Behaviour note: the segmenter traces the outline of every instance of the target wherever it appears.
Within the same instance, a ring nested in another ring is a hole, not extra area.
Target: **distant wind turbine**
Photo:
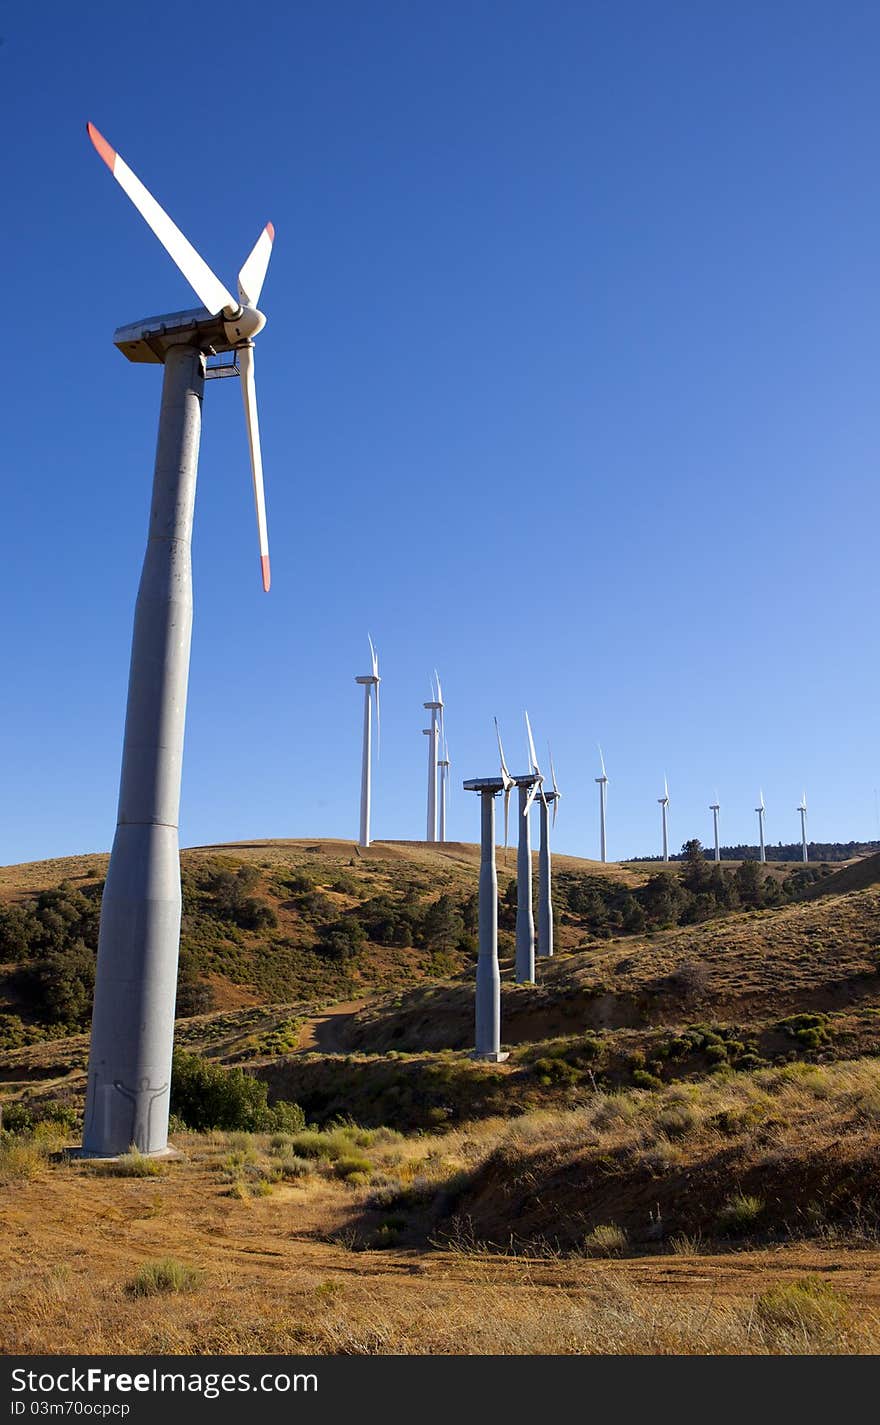
[[[504,800],[504,847],[506,852],[508,844],[509,820],[509,805],[511,792],[515,783],[506,765],[498,720],[496,716],[494,720],[500,760],[500,770]]]
[[[595,779],[599,787],[600,811],[600,858],[602,863],[607,862],[606,815],[606,801],[608,780],[601,746],[599,746],[599,755],[602,772],[600,777]]]
[[[664,796],[658,800],[661,807],[662,827],[662,858],[664,862],[669,862],[668,843],[668,811],[669,803],[668,780],[664,776]]]
[[[529,756],[529,773],[514,778],[519,794],[519,817],[517,861],[517,900],[515,976],[518,984],[534,982],[535,973],[535,931],[532,902],[532,867],[529,814],[536,796],[541,789],[543,778],[538,766],[529,718],[526,711],[525,718]]]
[[[797,809],[799,813],[801,822],[801,838],[802,860],[804,863],[808,862],[808,850],[806,834],[806,818],[807,814],[806,797],[806,792],[804,791],[801,802]]]
[[[765,807],[762,788],[759,792],[759,806],[755,809],[758,817],[759,831],[759,859],[761,863],[766,862],[765,837],[764,816],[765,818]]]
[[[366,848],[370,845],[371,778],[372,732],[372,701],[375,696],[376,714],[377,749],[379,745],[380,733],[379,688],[378,657],[370,635],[368,634],[372,671],[370,675],[357,676],[355,681],[364,687],[363,741],[360,816],[359,846]]]
[[[439,676],[435,670],[431,686],[431,700],[424,703],[424,707],[431,712],[431,720],[429,750],[427,810],[427,841],[432,843],[437,841],[437,794],[439,747],[439,738],[442,728],[443,699]],[[436,679],[436,690],[434,685]]]
[[[719,819],[720,805],[716,791],[716,801],[708,808],[713,812],[714,832],[714,859],[716,863],[720,862],[719,823]]]
[[[557,785],[552,755],[548,743],[548,754],[553,791],[541,791],[540,802],[539,890],[538,897],[538,939],[537,950],[540,958],[551,957],[553,953],[553,929],[549,807],[552,802],[552,823],[555,827],[558,804],[561,794]]]
[[[443,757],[438,760],[439,780],[439,830],[438,839],[440,843],[446,843],[446,826],[450,763],[448,745],[444,730],[443,737]]]

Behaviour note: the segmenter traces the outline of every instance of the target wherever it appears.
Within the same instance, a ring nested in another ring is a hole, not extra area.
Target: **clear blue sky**
[[[183,844],[252,837],[357,835],[361,698],[353,676],[368,671],[367,629],[379,645],[384,731],[375,787],[375,836],[424,836],[424,701],[435,664],[444,680],[454,781],[495,772],[492,714],[500,716],[513,771],[526,761],[521,711],[528,706],[541,750],[550,737],[563,790],[556,845],[569,853],[597,854],[597,741],[608,760],[610,854],[657,851],[663,772],[669,774],[671,843],[710,834],[709,802],[720,792],[724,840],[754,839],[758,786],[764,786],[769,841],[793,840],[804,787],[817,840],[877,837],[877,557],[880,436],[880,8],[873,3],[531,0],[314,0],[309,4],[20,4],[4,21],[1,47],[5,292],[0,862],[107,848],[113,835],[132,614],[146,529],[160,383],[159,369],[129,365],[111,345],[116,325],[194,303],[188,288],[90,148],[84,122],[94,120],[229,285],[266,219],[277,225],[257,355],[273,574],[272,594],[261,593],[243,418],[234,382],[207,387],[194,540],[195,620],[181,825]],[[452,837],[477,839],[476,800],[457,789],[449,812]]]

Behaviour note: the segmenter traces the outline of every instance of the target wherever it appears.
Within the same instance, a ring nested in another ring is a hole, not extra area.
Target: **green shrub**
[[[142,1297],[162,1293],[175,1294],[194,1290],[198,1283],[198,1274],[191,1268],[171,1258],[165,1258],[153,1262],[145,1263],[127,1285],[128,1294],[137,1297]]]
[[[718,1225],[723,1234],[729,1236],[745,1235],[757,1222],[764,1210],[763,1200],[755,1196],[737,1192],[727,1199],[719,1214]]]
[[[637,1069],[633,1071],[632,1078],[633,1084],[637,1087],[645,1089],[656,1090],[663,1086],[661,1079],[644,1069]]]
[[[583,1247],[591,1255],[608,1257],[620,1255],[626,1248],[628,1240],[626,1231],[618,1225],[612,1224],[598,1224],[583,1240]]]
[[[563,1059],[545,1056],[536,1060],[533,1066],[533,1071],[542,1083],[546,1085],[571,1085],[579,1079],[579,1073],[573,1066]]]
[[[372,1173],[372,1162],[367,1158],[351,1155],[338,1157],[334,1164],[334,1171],[338,1177],[350,1182],[353,1177],[363,1175],[363,1180],[368,1181]]]
[[[88,1164],[94,1174],[101,1176],[146,1178],[164,1175],[165,1167],[158,1159],[143,1154],[134,1147],[128,1153],[113,1160],[97,1160]]]
[[[839,1327],[850,1313],[849,1302],[818,1276],[810,1275],[791,1281],[783,1281],[768,1289],[758,1296],[755,1303],[755,1314],[762,1323],[773,1328],[789,1329],[801,1333],[825,1332]]]
[[[675,1138],[684,1136],[695,1128],[699,1122],[699,1116],[689,1104],[683,1103],[673,1103],[663,1109],[657,1119],[658,1126],[667,1137]]]
[[[174,1054],[172,1068],[171,1111],[191,1129],[201,1131],[212,1129],[241,1130],[249,1132],[279,1130],[292,1131],[304,1125],[304,1114],[296,1104],[278,1103],[270,1107],[267,1102],[267,1086],[238,1068],[225,1069],[197,1056],[177,1049]]]

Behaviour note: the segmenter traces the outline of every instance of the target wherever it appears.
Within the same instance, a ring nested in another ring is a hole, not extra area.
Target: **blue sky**
[[[878,507],[880,10],[874,3],[506,0],[341,0],[242,7],[218,0],[210,5],[21,5],[4,20],[0,49],[7,298],[4,386],[2,609],[5,652],[0,862],[108,848],[113,835],[133,605],[146,530],[161,372],[127,364],[111,344],[116,325],[193,304],[189,289],[90,148],[84,123],[92,118],[229,285],[267,218],[278,236],[261,304],[270,318],[256,348],[274,589],[261,593],[241,399],[232,381],[207,387],[194,538],[195,621],[181,821],[183,844],[262,836],[356,835],[362,698],[353,676],[368,671],[367,630],[379,646],[384,726],[373,801],[376,837],[424,836],[424,702],[434,665],[443,678],[454,781],[495,772],[492,714],[500,718],[513,771],[526,761],[521,711],[528,706],[541,750],[550,738],[563,791],[556,845],[572,854],[597,855],[597,742],[609,764],[609,854],[655,853],[664,771],[670,779],[670,841],[711,834],[709,803],[718,789],[725,841],[754,839],[758,787],[765,789],[768,841],[795,839],[803,788],[817,839],[877,837],[879,671],[875,648]],[[476,799],[454,791],[449,834],[477,839]]]

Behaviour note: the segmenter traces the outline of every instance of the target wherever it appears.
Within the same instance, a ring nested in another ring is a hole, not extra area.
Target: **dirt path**
[[[344,1048],[340,1041],[345,1026],[357,1013],[372,1001],[368,998],[339,1003],[307,1021],[302,1030],[296,1052],[316,1052],[329,1053],[342,1052]]]

